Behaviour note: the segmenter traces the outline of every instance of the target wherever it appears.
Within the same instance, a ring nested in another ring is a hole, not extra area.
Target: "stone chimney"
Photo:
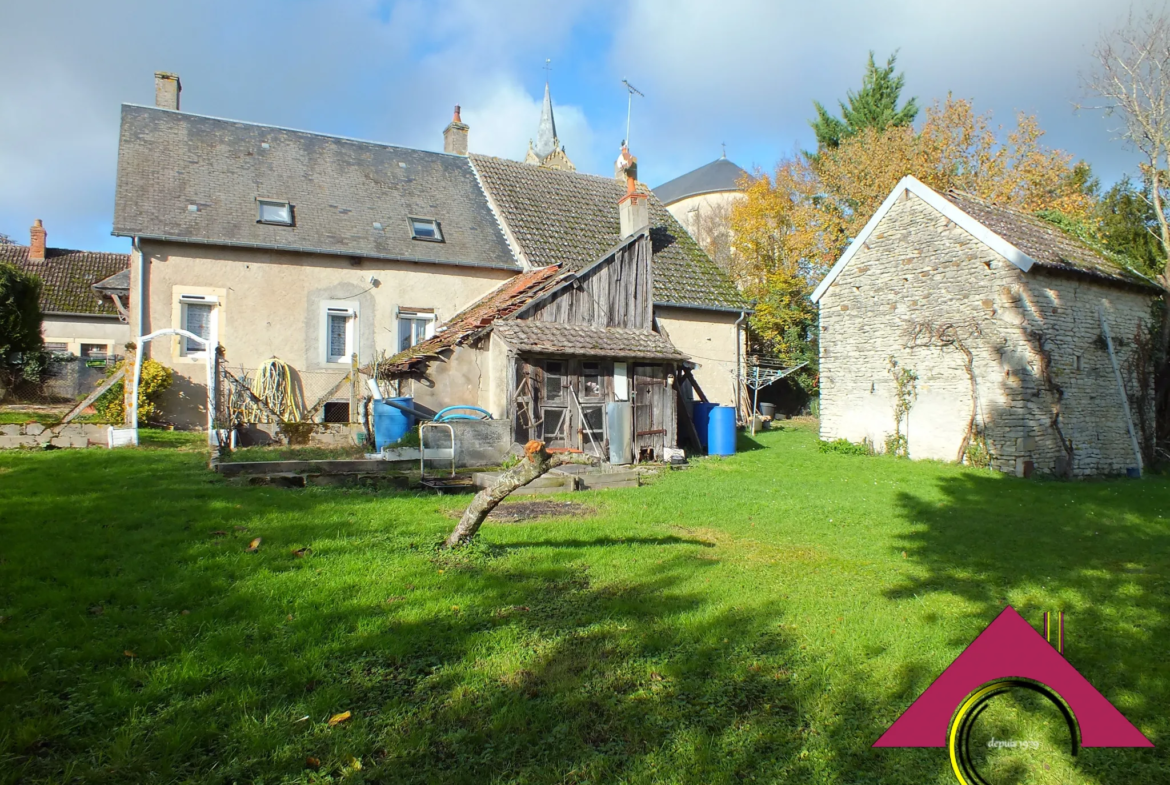
[[[155,101],[157,107],[178,111],[180,107],[181,82],[177,74],[165,72],[155,72]]]
[[[28,261],[44,261],[46,254],[46,243],[47,233],[43,226],[41,219],[36,219],[33,225],[30,229],[30,243],[28,257]]]
[[[460,106],[456,105],[454,109],[453,119],[445,129],[443,133],[444,143],[444,152],[464,156],[468,155],[468,144],[469,126],[461,121]]]
[[[637,191],[637,158],[630,155],[628,148],[624,145],[615,166],[615,173],[619,179],[625,179],[626,193],[618,202],[621,239],[624,240],[649,226],[648,202],[649,194]]]

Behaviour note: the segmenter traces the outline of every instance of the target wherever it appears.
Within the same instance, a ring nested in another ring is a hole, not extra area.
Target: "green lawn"
[[[1037,626],[1044,609],[1068,613],[1068,659],[1158,746],[1156,750],[1084,750],[1061,783],[1170,783],[1170,482],[1164,479],[1073,483],[1026,481],[939,464],[821,453],[808,426],[759,435],[759,446],[727,460],[705,460],[643,488],[571,495],[595,509],[593,515],[484,526],[478,545],[454,557],[435,550],[465,498],[322,489],[290,490],[232,485],[209,473],[199,448],[0,454],[0,782],[61,783],[245,782],[706,783],[954,783],[943,749],[871,750],[870,744],[1008,602]],[[331,727],[329,717],[348,710],[352,718]],[[253,537],[264,538],[258,553],[244,552]]]

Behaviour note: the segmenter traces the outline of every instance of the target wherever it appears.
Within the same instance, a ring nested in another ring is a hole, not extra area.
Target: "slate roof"
[[[749,173],[725,157],[721,158],[680,176],[653,189],[654,193],[664,204],[668,205],[685,198],[708,193],[735,191],[739,190],[739,180]]]
[[[1072,272],[1114,281],[1142,286],[1154,286],[1151,282],[1124,269],[1050,222],[1032,215],[991,203],[968,194],[951,190],[944,196],[963,211],[1035,261],[1038,266],[1066,272]]]
[[[532,266],[560,265],[571,272],[595,262],[621,241],[617,202],[625,194],[625,186],[616,179],[543,168],[509,160],[472,154],[470,158],[480,179],[524,256]],[[655,303],[739,311],[749,306],[728,277],[717,267],[656,197],[650,195],[649,206],[653,252],[654,297]]]
[[[422,370],[430,361],[442,357],[441,353],[474,339],[492,327],[496,320],[511,315],[539,296],[557,286],[563,276],[563,271],[554,265],[513,277],[444,323],[436,335],[390,358],[388,362],[380,367],[380,376],[387,377]]]
[[[42,282],[40,305],[42,312],[118,317],[117,309],[109,298],[101,296],[92,288],[93,284],[123,270],[129,271],[129,254],[80,251],[47,247],[44,261],[28,261],[29,246],[0,243],[0,263],[9,263],[40,278]]]
[[[113,234],[241,246],[519,269],[466,157],[424,151],[134,105],[123,105]],[[294,206],[294,227],[257,223],[259,198],[287,200]],[[433,218],[440,222],[444,243],[411,239],[408,217]]]
[[[93,284],[93,288],[103,294],[111,293],[124,294],[128,294],[131,281],[130,269],[127,268]]]
[[[612,327],[608,328],[521,319],[499,321],[493,329],[510,345],[520,351],[557,355],[680,361],[688,359],[662,335],[653,331]]]

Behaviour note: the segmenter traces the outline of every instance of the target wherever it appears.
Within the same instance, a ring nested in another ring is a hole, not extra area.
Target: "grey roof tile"
[[[726,158],[720,158],[663,184],[653,189],[654,194],[666,205],[691,196],[717,192],[734,191],[738,190],[741,179],[749,173]]]
[[[47,247],[44,261],[28,261],[29,246],[0,243],[0,263],[9,263],[42,279],[41,310],[47,312],[102,316],[118,316],[117,309],[109,298],[102,296],[92,288],[93,284],[120,272],[129,270],[129,254],[81,251]]]
[[[123,105],[114,222],[114,234],[173,238],[197,242],[294,249],[334,254],[518,268],[467,158],[133,105]],[[258,224],[257,198],[287,200],[293,205],[295,226]],[[444,243],[411,239],[408,217],[434,218],[440,222]]]
[[[653,331],[622,328],[607,328],[523,319],[503,319],[495,323],[494,329],[506,342],[519,351],[570,356],[592,356],[622,359],[670,360],[681,361],[688,358],[662,335]]]
[[[596,261],[621,241],[617,202],[625,194],[625,187],[615,179],[549,169],[509,160],[472,154],[471,159],[483,183],[529,262],[536,266],[559,264],[569,271],[578,270]],[[655,302],[727,310],[747,308],[747,303],[728,277],[720,270],[652,193],[649,200],[651,229]]]

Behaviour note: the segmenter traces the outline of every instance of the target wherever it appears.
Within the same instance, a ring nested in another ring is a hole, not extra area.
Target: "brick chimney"
[[[177,74],[165,72],[155,72],[155,101],[157,107],[178,111],[180,107],[181,82]]]
[[[33,225],[30,229],[30,243],[28,257],[28,261],[44,261],[46,253],[46,243],[47,233],[43,226],[41,219],[36,219]]]
[[[464,156],[468,155],[468,144],[469,126],[461,121],[460,106],[456,105],[454,109],[453,119],[445,129],[443,133],[444,143],[444,152]]]
[[[630,154],[627,146],[623,144],[621,152],[615,166],[615,174],[619,180],[624,179],[626,186],[626,194],[618,201],[621,239],[625,239],[649,226],[648,204],[649,198],[648,194],[637,190],[637,159]]]

